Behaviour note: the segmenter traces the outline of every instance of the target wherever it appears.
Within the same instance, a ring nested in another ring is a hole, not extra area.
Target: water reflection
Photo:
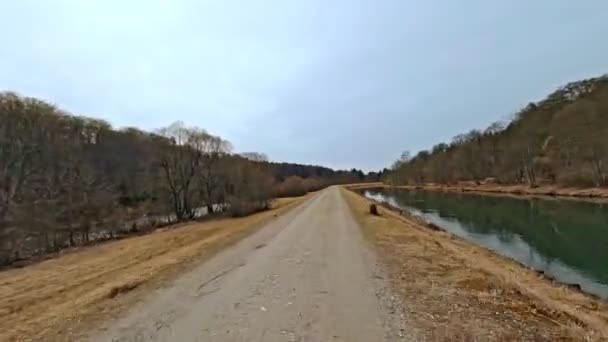
[[[427,220],[452,233],[514,259],[554,277],[562,282],[579,285],[588,292],[608,299],[608,206],[604,204],[559,200],[530,199],[425,191],[417,190],[373,189],[364,191],[366,196],[409,211],[415,215],[423,216]]]

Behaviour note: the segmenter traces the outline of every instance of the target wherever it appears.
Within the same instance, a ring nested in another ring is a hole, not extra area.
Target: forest
[[[608,112],[608,76],[603,76],[570,83],[560,88],[539,102],[530,104],[516,113],[510,122],[496,122],[484,130],[475,130],[456,136],[449,142],[440,143],[427,150],[420,151],[413,157],[406,151],[393,164],[390,171],[384,175],[384,181],[394,184],[422,184],[429,183],[454,184],[461,182],[516,184],[526,184],[532,187],[549,184],[572,187],[599,187],[608,186]]]
[[[198,127],[188,127],[179,121],[150,133],[133,127],[116,129],[103,120],[73,115],[45,101],[4,91],[0,96],[0,266],[66,248],[141,232],[174,222],[192,220],[207,214],[244,215],[268,208],[273,197],[298,196],[333,184],[377,180],[378,174],[364,174],[361,170],[337,171],[324,167],[272,162],[262,153],[233,153],[231,143]]]

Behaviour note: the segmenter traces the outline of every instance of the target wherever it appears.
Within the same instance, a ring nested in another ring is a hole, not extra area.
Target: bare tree
[[[161,166],[163,170],[167,187],[175,216],[177,220],[194,219],[196,207],[200,202],[196,189],[197,173],[202,163],[203,155],[191,145],[198,143],[196,136],[197,131],[188,128],[181,122],[177,122],[169,126],[158,131],[159,134],[169,139],[170,142],[164,146],[164,150],[161,157]]]
[[[269,160],[268,156],[267,155],[263,153],[253,152],[246,152],[240,154],[243,158],[256,162],[268,162]]]
[[[231,153],[230,143],[199,128],[186,126],[179,121],[153,134],[133,128],[116,130],[102,120],[72,115],[46,102],[12,93],[0,93],[0,266],[20,259],[102,239],[113,238],[172,220],[188,220],[194,218],[200,208],[206,207],[208,211],[234,209],[243,214],[265,209],[277,192],[277,185],[294,175],[302,178],[301,187],[305,191],[315,190],[330,183],[359,180],[361,174],[315,166],[268,162],[266,156],[260,153],[245,154],[249,159]]]

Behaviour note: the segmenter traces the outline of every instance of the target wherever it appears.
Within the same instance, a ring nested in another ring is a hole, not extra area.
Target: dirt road
[[[359,228],[337,187],[331,187],[270,223],[256,233],[217,255],[175,281],[172,286],[158,291],[113,322],[108,322],[90,336],[93,341],[343,341],[369,341],[398,340],[406,330],[398,316],[394,297],[389,294],[385,284],[385,276],[363,238]]]

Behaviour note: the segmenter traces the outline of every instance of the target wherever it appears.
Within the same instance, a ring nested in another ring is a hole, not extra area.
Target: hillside
[[[598,187],[608,185],[608,80],[608,75],[567,84],[537,103],[531,103],[516,114],[511,122],[496,122],[484,130],[474,130],[454,137],[451,142],[437,144],[427,151],[421,151],[411,159],[407,153],[394,163],[391,174],[385,178],[395,184],[443,183],[448,184],[464,181],[482,181],[490,178],[494,181],[507,184],[525,184],[534,187],[545,184],[580,187]]]

